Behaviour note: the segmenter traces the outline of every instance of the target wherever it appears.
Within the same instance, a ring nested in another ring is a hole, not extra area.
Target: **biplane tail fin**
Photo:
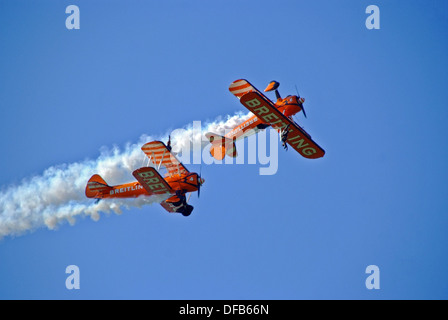
[[[89,198],[102,198],[102,195],[112,189],[112,187],[108,185],[100,175],[96,174],[91,177],[87,183],[85,191],[86,196]]]
[[[237,153],[236,146],[234,140],[210,132],[205,134],[211,144],[210,153],[216,160],[221,160],[227,155],[234,158],[237,157]]]

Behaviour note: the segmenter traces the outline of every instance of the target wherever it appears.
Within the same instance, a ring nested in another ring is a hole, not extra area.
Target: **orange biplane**
[[[147,196],[156,195],[172,195],[168,198],[160,203],[168,212],[173,212],[180,213],[185,216],[189,216],[193,210],[193,206],[189,205],[186,198],[186,193],[198,191],[199,197],[201,187],[205,180],[196,173],[190,173],[185,167],[171,152],[170,140],[167,147],[162,141],[154,141],[145,144],[141,148],[155,167],[143,167],[135,170],[132,174],[138,181],[114,186],[109,186],[99,175],[95,174],[89,180],[85,189],[85,193],[88,198],[94,198],[99,200],[109,198],[135,198],[143,195]],[[158,172],[161,166],[164,166],[167,172],[164,179]]]
[[[275,91],[277,101],[273,102],[246,80],[241,79],[232,82],[229,88],[230,92],[235,95],[246,108],[255,115],[234,128],[228,133],[224,137],[210,132],[205,134],[211,144],[210,152],[213,157],[218,160],[222,160],[226,154],[231,157],[237,157],[235,141],[253,134],[270,126],[275,129],[280,133],[283,146],[287,151],[289,145],[305,158],[314,159],[324,157],[325,151],[313,141],[308,133],[293,120],[292,116],[301,111],[306,115],[303,103],[306,100],[298,95],[290,95],[284,98],[281,97],[278,91],[279,83],[275,81],[270,82],[264,92]]]

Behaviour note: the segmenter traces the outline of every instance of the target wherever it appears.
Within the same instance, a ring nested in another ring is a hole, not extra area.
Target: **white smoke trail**
[[[95,173],[99,174],[111,185],[129,182],[133,180],[132,171],[144,165],[145,156],[140,147],[148,141],[156,140],[144,134],[137,143],[128,143],[122,151],[117,147],[110,149],[102,148],[100,156],[95,160],[89,160],[67,164],[53,166],[45,170],[42,175],[32,177],[23,180],[20,185],[8,187],[0,193],[0,240],[6,236],[16,236],[45,226],[49,229],[56,229],[61,223],[68,222],[72,225],[76,222],[77,217],[89,216],[96,221],[100,219],[100,212],[122,214],[122,208],[140,207],[147,204],[158,203],[166,198],[152,196],[133,199],[106,199],[96,203],[91,199],[87,199],[84,192],[87,181]],[[226,120],[217,120],[207,124],[202,130],[202,134],[210,131],[220,134],[246,120],[250,114],[243,114],[239,113],[233,116],[228,116]],[[184,145],[192,142],[192,128],[187,128],[182,136],[173,137],[173,144]],[[167,137],[162,137],[157,140],[166,141]]]

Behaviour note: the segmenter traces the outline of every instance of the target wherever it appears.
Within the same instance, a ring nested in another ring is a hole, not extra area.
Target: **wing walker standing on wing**
[[[205,134],[212,145],[210,149],[211,154],[216,160],[221,160],[227,155],[231,157],[237,157],[235,141],[253,134],[270,126],[278,131],[280,134],[283,147],[287,150],[289,145],[305,158],[314,159],[319,158],[324,156],[325,152],[318,144],[313,141],[308,133],[293,120],[292,116],[301,111],[306,116],[304,105],[305,99],[298,95],[289,95],[284,98],[281,97],[278,91],[279,83],[276,81],[271,81],[264,92],[274,91],[277,99],[275,103],[268,98],[245,79],[233,81],[229,87],[230,92],[235,95],[246,108],[254,114],[252,117],[237,126],[225,136],[221,136],[211,132]]]
[[[212,145],[210,149],[211,155],[218,160],[222,160],[227,155],[231,157],[237,157],[235,141],[258,132],[270,126],[279,132],[283,147],[288,151],[288,145],[304,157],[310,159],[322,158],[326,152],[311,139],[310,135],[293,120],[292,116],[301,111],[306,116],[304,105],[305,99],[298,95],[290,95],[282,98],[278,91],[279,83],[275,81],[270,82],[264,92],[274,91],[277,99],[275,104],[246,80],[242,79],[233,82],[229,87],[230,92],[235,95],[246,108],[253,113],[252,117],[237,126],[230,132],[224,136],[209,132],[206,136]],[[154,165],[140,168],[131,173],[138,181],[120,185],[110,186],[97,174],[93,175],[88,181],[85,191],[86,196],[98,200],[112,198],[133,198],[141,196],[162,195],[167,197],[159,203],[169,212],[180,213],[185,216],[189,216],[193,210],[193,206],[187,203],[186,193],[198,191],[198,198],[204,181],[200,174],[190,173],[184,165],[171,152],[171,142],[170,137],[166,146],[162,141],[154,141],[147,143],[140,148]],[[165,178],[158,172],[162,166],[166,169]]]

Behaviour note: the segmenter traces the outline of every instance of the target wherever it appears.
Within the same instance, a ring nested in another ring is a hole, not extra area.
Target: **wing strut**
[[[167,149],[165,148],[163,152],[162,156],[158,165],[157,170],[159,170],[163,162],[165,154]]]

